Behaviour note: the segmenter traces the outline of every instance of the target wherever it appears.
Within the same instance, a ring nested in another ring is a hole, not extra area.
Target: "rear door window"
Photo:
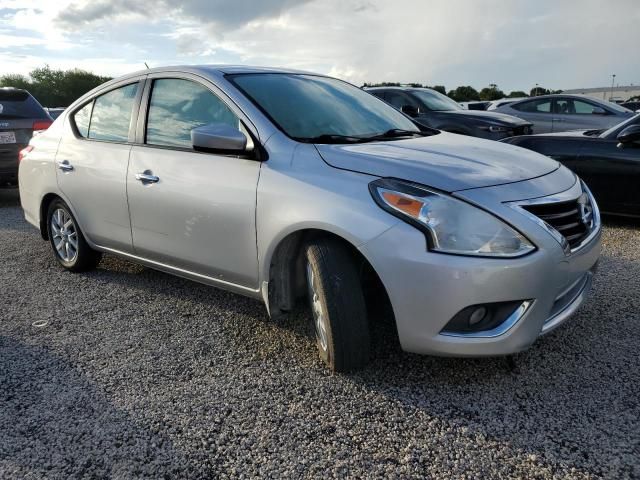
[[[137,82],[111,91],[96,98],[95,100],[88,130],[88,138],[92,139],[124,142],[128,141],[131,119],[137,92],[139,87]]]
[[[220,123],[239,128],[239,119],[224,102],[204,86],[190,80],[178,79],[159,79],[154,81],[148,112],[146,135],[146,143],[152,145],[192,148],[191,135],[191,130],[198,127],[209,124]]]
[[[93,100],[79,110],[74,114],[74,122],[78,131],[81,136],[86,138],[88,136],[89,130],[91,113],[93,105]]]
[[[538,100],[534,100],[523,102],[516,104],[512,105],[511,109],[512,108],[519,111],[531,113],[551,113],[551,99],[540,99]]]

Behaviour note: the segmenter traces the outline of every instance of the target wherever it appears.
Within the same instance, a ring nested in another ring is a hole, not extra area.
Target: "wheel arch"
[[[265,261],[264,279],[268,288],[263,290],[263,297],[271,316],[276,318],[293,310],[298,300],[306,295],[306,276],[304,268],[304,245],[315,238],[329,236],[346,246],[352,257],[361,268],[361,282],[366,297],[368,288],[381,289],[384,295],[384,300],[388,302],[389,312],[393,311],[385,286],[368,258],[358,249],[356,244],[340,232],[318,227],[306,227],[289,232],[279,240],[272,250],[272,254]]]
[[[48,240],[47,215],[48,209],[51,204],[54,200],[59,199],[64,201],[64,199],[57,194],[51,192],[44,195],[40,203],[39,212],[39,220],[40,234],[44,240]]]

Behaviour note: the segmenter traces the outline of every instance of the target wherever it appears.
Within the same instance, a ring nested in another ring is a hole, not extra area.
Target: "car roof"
[[[527,97],[523,97],[522,100],[530,100],[534,99],[537,100],[542,99],[565,98],[571,98],[583,100],[588,100],[593,101],[597,103],[609,103],[603,101],[596,98],[585,95],[575,94],[566,94],[561,93],[557,94],[552,94],[542,95]]]
[[[366,87],[363,89],[368,91],[383,90],[389,90],[412,91],[425,90],[432,91],[436,91],[426,87],[417,87],[405,86],[407,87],[399,86],[377,86],[375,87]]]
[[[276,67],[252,66],[240,65],[206,64],[204,65],[177,65],[158,67],[140,70],[121,76],[113,80],[119,80],[148,74],[170,72],[179,72],[190,73],[208,76],[210,75],[217,76],[229,74],[266,73],[308,74],[322,76],[324,75],[306,71]]]

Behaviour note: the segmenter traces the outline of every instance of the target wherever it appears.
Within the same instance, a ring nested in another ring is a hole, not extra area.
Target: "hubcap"
[[[316,290],[315,278],[311,265],[307,262],[307,277],[311,306],[313,314],[315,326],[316,334],[322,349],[326,352],[328,343],[327,338],[326,316],[323,310],[319,296]]]
[[[59,257],[66,262],[72,262],[76,259],[78,251],[78,239],[76,226],[71,216],[64,209],[56,209],[51,218],[51,228],[53,244]]]

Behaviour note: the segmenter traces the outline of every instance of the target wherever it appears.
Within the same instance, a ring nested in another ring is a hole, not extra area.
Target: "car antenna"
[[[150,68],[146,62],[143,62],[147,69],[151,69]]]

